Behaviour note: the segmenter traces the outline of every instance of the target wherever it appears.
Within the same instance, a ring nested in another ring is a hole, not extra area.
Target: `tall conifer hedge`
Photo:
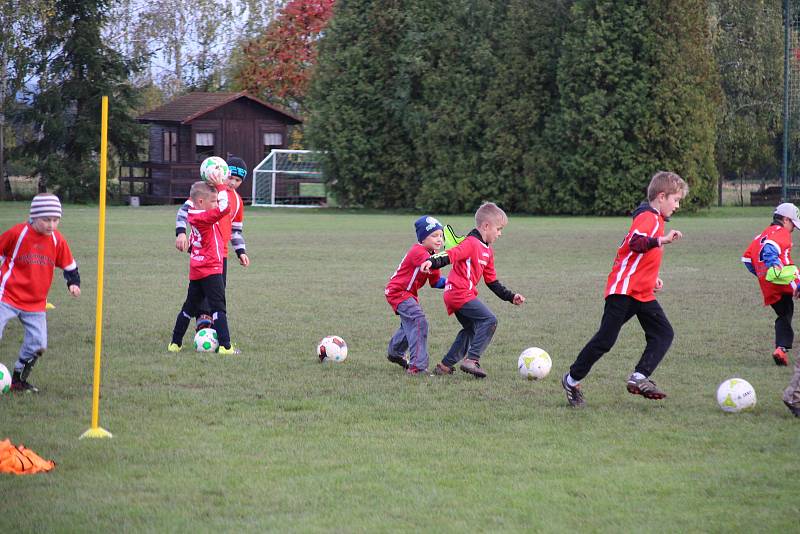
[[[333,190],[344,205],[454,212],[472,211],[482,200],[492,200],[514,212],[615,214],[628,212],[642,197],[650,176],[658,169],[674,169],[690,181],[692,205],[709,206],[717,177],[714,165],[714,115],[717,104],[717,87],[706,21],[705,2],[698,0],[627,1],[619,0],[404,0],[340,0],[320,49],[319,63],[309,97],[309,139],[316,149],[325,150],[325,168]]]

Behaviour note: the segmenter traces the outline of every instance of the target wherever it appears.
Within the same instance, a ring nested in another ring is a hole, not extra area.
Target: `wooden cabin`
[[[149,124],[148,161],[123,163],[120,170],[120,179],[123,184],[128,183],[127,194],[139,196],[142,203],[166,203],[181,202],[187,198],[190,185],[199,178],[199,164],[207,157],[214,155],[226,159],[232,156],[239,156],[247,163],[248,175],[239,190],[242,197],[248,200],[252,192],[252,171],[272,149],[288,147],[289,127],[303,122],[298,116],[243,92],[218,92],[214,93],[194,92],[180,97],[138,117],[138,121]],[[121,192],[126,193],[124,184]]]

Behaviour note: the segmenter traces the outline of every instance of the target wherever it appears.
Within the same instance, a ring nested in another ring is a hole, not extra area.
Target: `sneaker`
[[[167,350],[172,353],[176,353],[181,351],[182,350],[182,346],[175,343],[170,343]]]
[[[39,389],[25,380],[19,380],[15,381],[12,381],[10,388],[11,391],[28,393],[38,393]]]
[[[562,377],[561,384],[563,389],[565,390],[567,399],[570,406],[578,408],[585,406],[585,401],[582,393],[580,384],[576,384],[575,386],[570,386],[567,381],[568,373]]]
[[[400,356],[392,355],[387,355],[387,358],[390,362],[398,365],[405,369],[408,369],[409,365],[407,361],[404,357]]]
[[[440,362],[435,367],[433,371],[433,375],[451,375],[454,373],[454,369]]]
[[[459,367],[462,371],[472,375],[477,378],[485,378],[487,375],[485,371],[481,368],[479,362],[475,360],[467,358],[463,360]]]
[[[783,401],[784,403],[790,411],[795,417],[800,417],[800,406],[795,406],[790,403],[786,401]]]
[[[776,347],[776,348],[772,355],[774,361],[776,365],[781,366],[788,366],[788,357],[786,351],[783,347]]]
[[[659,389],[653,381],[648,378],[637,379],[632,375],[628,378],[626,386],[629,393],[636,395],[640,395],[648,399],[655,400],[659,400],[667,397],[667,394]]]
[[[427,375],[429,370],[425,369],[421,369],[417,367],[410,365],[409,365],[406,370],[406,374],[411,375]]]
[[[242,354],[242,352],[239,348],[232,345],[231,346],[231,347],[226,349],[226,348],[221,346],[219,347],[217,352],[222,355],[238,355]]]

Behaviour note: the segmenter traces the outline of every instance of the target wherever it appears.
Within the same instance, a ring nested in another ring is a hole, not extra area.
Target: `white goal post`
[[[252,192],[252,205],[267,207],[321,207],[327,205],[327,193],[319,157],[320,152],[307,150],[273,149],[255,168],[253,173]]]

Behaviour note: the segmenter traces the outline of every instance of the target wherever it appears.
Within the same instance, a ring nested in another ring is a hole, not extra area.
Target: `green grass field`
[[[558,380],[600,323],[604,282],[616,247],[628,228],[629,219],[513,217],[495,249],[500,280],[529,299],[521,308],[504,303],[483,287],[480,295],[499,317],[498,331],[482,362],[490,377],[480,382],[462,373],[449,377],[408,377],[384,359],[386,342],[399,323],[383,298],[383,286],[414,239],[412,224],[416,216],[304,210],[247,210],[245,233],[253,264],[247,269],[229,265],[228,307],[233,339],[246,353],[234,358],[186,351],[174,356],[165,351],[187,285],[188,259],[173,248],[175,207],[110,208],[107,220],[101,426],[115,434],[111,440],[78,440],[90,424],[97,265],[97,207],[67,206],[61,227],[81,267],[83,296],[71,299],[58,272],[49,298],[58,308],[48,314],[50,347],[31,377],[42,393],[0,397],[0,439],[8,437],[59,463],[52,473],[27,477],[0,476],[0,532],[237,531],[532,531],[791,532],[800,525],[800,420],[791,417],[779,398],[792,373],[771,363],[773,311],[763,308],[755,281],[738,260],[748,241],[770,221],[770,209],[726,209],[695,216],[677,215],[670,227],[684,231],[685,239],[666,249],[662,271],[665,288],[659,299],[676,329],[675,343],[653,378],[671,395],[660,403],[629,395],[623,386],[644,345],[638,322],[629,322],[612,352],[602,359],[583,383],[588,406],[579,412],[568,408]],[[444,354],[457,330],[457,320],[446,315],[439,291],[425,288],[421,299],[431,326],[429,345],[433,363]],[[733,375],[748,379],[757,391],[758,405],[751,413],[725,414],[715,404],[716,385]],[[517,355],[527,346],[543,346],[553,357],[553,372],[542,382],[527,382],[516,373]],[[341,365],[319,364],[313,351],[318,340],[326,334],[341,334],[349,344],[349,359]],[[0,362],[12,366],[23,334],[19,324],[9,322],[0,345]],[[25,219],[28,203],[0,203],[0,229]],[[471,228],[470,217],[442,217],[459,231]]]

